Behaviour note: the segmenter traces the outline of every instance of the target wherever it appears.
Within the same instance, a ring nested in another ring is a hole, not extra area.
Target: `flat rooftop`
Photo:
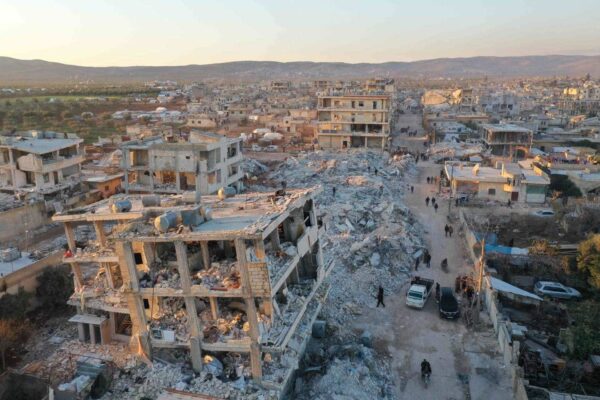
[[[273,223],[280,223],[279,219],[287,216],[286,211],[299,207],[322,190],[321,186],[307,189],[287,189],[284,196],[275,196],[275,192],[260,192],[241,194],[222,200],[215,196],[202,196],[201,206],[211,210],[213,218],[197,225],[185,227],[189,229],[179,234],[175,232],[161,233],[153,227],[155,217],[169,211],[187,211],[197,209],[197,205],[183,202],[183,195],[164,196],[146,195],[160,198],[162,205],[145,207],[142,203],[142,195],[117,195],[97,203],[62,214],[57,214],[53,217],[54,221],[68,222],[126,220],[131,222],[130,226],[119,230],[117,237],[124,240],[161,241],[173,240],[177,237],[201,240],[212,240],[213,235],[225,238],[244,237],[250,238],[259,236]],[[110,209],[113,203],[122,200],[129,200],[132,206],[130,211],[114,213]]]
[[[44,154],[56,151],[73,146],[74,146],[83,141],[82,139],[27,139],[25,140],[16,140],[3,145],[5,147],[11,148],[25,152],[37,154]]]
[[[482,128],[489,131],[496,132],[509,132],[528,133],[532,133],[532,130],[517,125],[511,124],[481,124]]]

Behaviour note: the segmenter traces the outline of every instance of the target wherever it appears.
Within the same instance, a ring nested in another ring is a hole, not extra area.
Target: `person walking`
[[[375,307],[379,307],[379,305],[382,305],[385,309],[384,298],[384,291],[383,287],[379,286],[378,290],[377,299],[377,306]]]
[[[418,271],[418,268],[420,263],[420,259],[418,256],[415,260],[415,271]]]
[[[427,267],[428,268],[430,268],[431,264],[431,258],[432,258],[429,252],[428,251],[425,253],[424,260]]]
[[[436,282],[435,293],[436,302],[440,303],[439,302],[440,298],[440,286],[439,282]]]
[[[426,202],[426,206],[430,205],[429,204],[430,198],[428,197],[426,197],[425,202]]]
[[[507,203],[507,207],[510,208],[512,208],[512,203],[510,199],[508,199]]]
[[[448,226],[448,229],[449,237],[452,237],[453,232],[453,228],[452,226]]]
[[[446,224],[444,228],[445,233],[445,237],[447,237],[449,232],[449,226]]]
[[[434,203],[434,209],[437,214],[438,205],[437,202],[435,205]]]
[[[436,203],[436,201],[434,197],[432,197],[431,200],[432,205],[435,205]]]
[[[430,183],[430,177],[426,177],[428,178],[426,179],[428,184]]]
[[[411,193],[414,193],[414,186],[411,186]]]

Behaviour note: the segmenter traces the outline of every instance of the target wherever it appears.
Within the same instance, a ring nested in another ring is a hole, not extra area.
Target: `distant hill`
[[[331,62],[296,62],[242,61],[202,65],[166,66],[98,67],[85,67],[38,60],[22,60],[0,56],[0,85],[68,83],[91,81],[100,83],[111,82],[118,83],[168,79],[180,81],[190,81],[206,79],[255,80],[270,79],[327,79],[332,78],[343,79],[379,76],[402,77],[479,77],[483,76],[498,77],[568,76],[582,76],[588,73],[596,77],[600,77],[600,56],[572,56],[551,55],[545,56],[446,58],[409,62],[363,63],[354,64]]]

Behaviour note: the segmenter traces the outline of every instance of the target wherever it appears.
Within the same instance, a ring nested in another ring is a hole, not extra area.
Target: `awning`
[[[534,294],[519,288],[506,282],[499,279],[493,277],[489,277],[490,285],[492,288],[506,295],[510,298],[514,300],[519,301],[525,299],[530,299],[539,302],[543,301],[542,298]]]

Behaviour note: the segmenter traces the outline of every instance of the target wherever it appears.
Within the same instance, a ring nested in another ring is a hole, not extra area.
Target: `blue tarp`
[[[508,255],[513,255],[526,256],[528,253],[528,249],[519,248],[515,247],[512,247],[497,245],[486,244],[485,249],[487,253],[498,253]]]

